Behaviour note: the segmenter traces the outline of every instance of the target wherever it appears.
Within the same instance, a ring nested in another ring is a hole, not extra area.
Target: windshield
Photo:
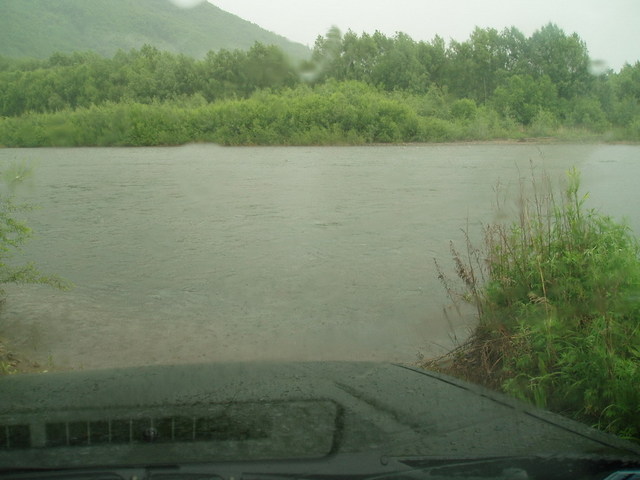
[[[317,466],[333,458],[324,475],[343,468],[356,475],[355,459],[378,459],[360,474],[370,476],[408,470],[446,476],[451,463],[501,460],[489,469],[498,478],[511,467],[535,479],[531,465],[541,458],[573,468],[583,459],[599,478],[624,467],[634,468],[640,440],[639,256],[640,57],[636,24],[640,8],[629,2],[480,2],[457,0],[447,2],[169,1],[0,1],[0,280],[0,468],[121,468],[218,462],[308,461]]]

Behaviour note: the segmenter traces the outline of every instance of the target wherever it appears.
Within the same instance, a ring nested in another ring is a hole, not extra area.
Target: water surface
[[[571,165],[582,169],[584,190],[591,192],[591,204],[619,217],[625,217],[640,232],[636,179],[640,177],[640,146],[540,145],[523,144],[368,147],[224,148],[212,145],[157,148],[0,149],[0,166],[27,159],[36,175],[20,190],[20,197],[41,207],[26,216],[35,233],[22,256],[35,261],[44,271],[57,273],[77,284],[70,293],[39,286],[8,286],[8,299],[0,315],[1,334],[31,358],[63,369],[218,360],[343,359],[413,361],[418,353],[433,355],[452,347],[454,337],[463,338],[473,318],[444,316],[447,299],[434,269],[434,258],[449,267],[449,240],[463,245],[462,229],[468,224],[473,233],[494,217],[495,184],[513,185],[529,174],[530,162],[559,179]]]

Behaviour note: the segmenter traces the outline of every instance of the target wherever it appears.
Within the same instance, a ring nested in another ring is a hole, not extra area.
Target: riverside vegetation
[[[33,208],[30,204],[16,204],[12,194],[14,190],[31,172],[25,165],[16,164],[8,167],[0,174],[0,183],[3,187],[0,193],[0,305],[4,300],[4,291],[1,286],[9,283],[20,284],[46,284],[63,290],[70,288],[71,284],[58,276],[44,274],[31,262],[21,265],[15,265],[12,261],[12,256],[31,236],[31,230],[24,221],[19,218],[20,214]],[[17,357],[5,349],[4,342],[0,338],[0,375],[15,372],[14,361]]]
[[[586,196],[579,194],[579,173],[571,171],[563,196],[554,195],[549,178],[532,176],[530,185],[523,185],[517,220],[512,223],[495,223],[484,227],[484,241],[481,247],[474,247],[467,234],[466,248],[460,251],[452,247],[455,269],[460,282],[457,286],[438,266],[440,276],[451,298],[471,303],[477,310],[478,324],[470,339],[448,355],[447,362],[430,363],[456,375],[482,383],[538,405],[576,418],[618,435],[640,441],[640,322],[640,245],[627,226],[584,206]]]
[[[203,60],[169,53],[148,45],[107,58],[91,53],[55,54],[46,60],[0,58],[0,145],[17,147],[98,145],[171,145],[192,142],[214,142],[227,145],[304,145],[458,141],[553,137],[566,140],[640,141],[640,63],[624,66],[619,72],[595,70],[583,41],[575,34],[568,35],[551,23],[526,37],[515,28],[502,30],[476,28],[466,42],[451,41],[448,45],[437,35],[431,42],[417,42],[402,33],[390,38],[380,33],[358,35],[350,31],[343,35],[335,28],[317,39],[311,59],[295,66],[278,47],[256,44],[247,51],[210,51]]]

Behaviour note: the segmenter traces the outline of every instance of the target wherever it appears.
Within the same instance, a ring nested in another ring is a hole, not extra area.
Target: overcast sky
[[[586,42],[592,58],[604,60],[613,70],[618,70],[625,62],[634,63],[640,59],[640,0],[208,0],[213,4],[291,40],[312,46],[317,35],[325,33],[334,24],[344,31],[351,29],[357,33],[380,31],[390,36],[401,30],[416,40],[431,40],[437,33],[445,39],[466,40],[476,25],[484,28],[491,27],[501,30],[505,27],[514,26],[528,36],[548,22],[554,22],[568,34],[575,32]]]

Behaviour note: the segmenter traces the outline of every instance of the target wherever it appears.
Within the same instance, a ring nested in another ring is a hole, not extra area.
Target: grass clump
[[[627,226],[585,206],[586,195],[579,194],[579,172],[572,170],[562,196],[554,194],[549,178],[532,176],[531,181],[521,186],[517,220],[511,223],[494,223],[484,227],[484,241],[481,248],[475,248],[467,237],[467,248],[464,254],[451,246],[457,275],[462,282],[463,288],[454,288],[438,266],[440,276],[452,297],[470,302],[477,310],[479,322],[471,338],[451,354],[450,372],[485,384],[535,404],[573,417],[615,434],[640,442],[640,244]]]

